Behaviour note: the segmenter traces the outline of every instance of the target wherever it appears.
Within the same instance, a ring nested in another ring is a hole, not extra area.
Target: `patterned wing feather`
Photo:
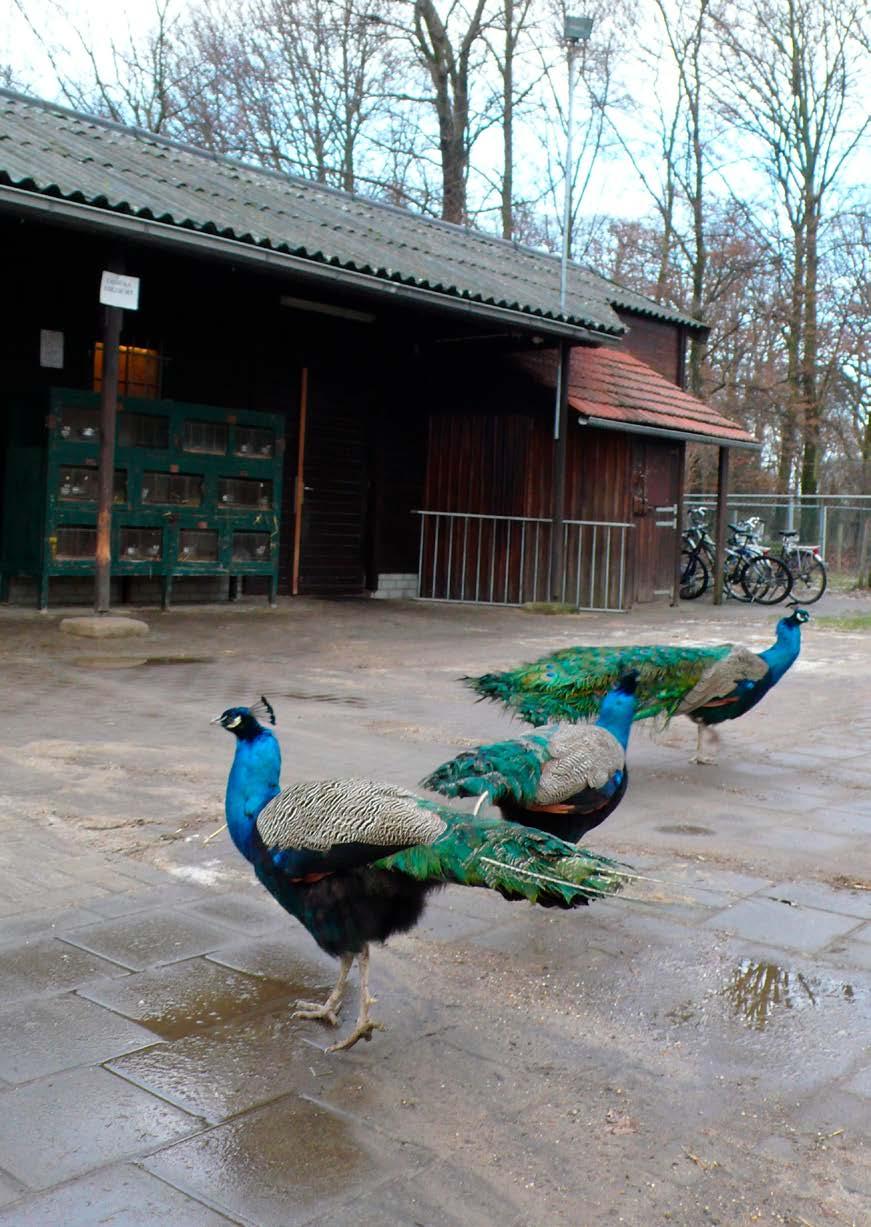
[[[513,670],[463,679],[479,696],[503,703],[527,722],[536,725],[559,721],[575,721],[596,716],[603,697],[629,669],[638,671],[636,720],[663,714],[667,718],[676,713],[684,696],[697,684],[707,667],[728,655],[733,646],[728,644],[710,648],[649,645],[631,645],[619,647],[578,646],[564,649]]]
[[[547,805],[561,802],[587,789],[601,789],[619,771],[625,766],[625,754],[623,748],[614,736],[605,729],[590,725],[576,725],[567,724],[554,727],[549,746],[551,757],[544,767],[535,800],[537,804]]]
[[[582,905],[597,897],[619,892],[627,876],[617,863],[537,830],[496,819],[466,816],[432,803],[445,821],[446,830],[429,845],[410,848],[377,862],[376,867],[400,871],[420,881],[458,883],[462,885],[494,889],[508,899],[527,899],[540,905],[570,908]]]
[[[761,657],[747,648],[738,645],[733,647],[725,658],[713,662],[705,671],[694,687],[685,694],[676,710],[676,714],[687,714],[706,705],[712,701],[730,695],[741,681],[756,681],[765,676],[769,667]]]
[[[283,790],[264,807],[257,819],[257,831],[267,848],[324,852],[343,844],[370,845],[374,848],[406,847],[431,841],[444,831],[445,823],[438,813],[409,791],[395,786],[362,779],[334,779],[301,783]]]

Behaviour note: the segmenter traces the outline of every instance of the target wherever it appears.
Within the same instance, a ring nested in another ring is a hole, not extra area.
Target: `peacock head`
[[[792,612],[781,620],[784,625],[793,628],[799,627],[810,620],[810,615],[807,610],[796,606],[793,608]]]
[[[211,721],[212,724],[218,724],[235,735],[239,740],[251,740],[262,731],[262,727],[258,720],[258,716],[265,718],[274,726],[275,716],[273,708],[264,695],[257,702],[248,707],[240,706],[229,708]]]
[[[624,673],[619,679],[615,688],[619,692],[625,695],[634,695],[637,689],[639,675],[637,669],[631,669]]]

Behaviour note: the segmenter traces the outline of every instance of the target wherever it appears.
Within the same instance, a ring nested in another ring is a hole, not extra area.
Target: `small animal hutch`
[[[194,575],[266,576],[271,601],[277,588],[283,449],[283,417],[251,411],[234,412],[202,405],[124,397],[118,407],[111,566],[113,575],[160,577],[164,607],[169,603],[173,577]],[[52,388],[47,405],[21,404],[14,408],[7,461],[2,569],[0,597],[5,600],[12,577],[29,575],[37,579],[39,608],[47,608],[49,577],[94,574],[95,568],[99,434],[99,394]]]

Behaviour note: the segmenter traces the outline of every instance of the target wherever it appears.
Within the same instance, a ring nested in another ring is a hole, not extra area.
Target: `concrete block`
[[[64,633],[76,636],[97,639],[109,639],[142,636],[148,634],[149,628],[147,623],[138,619],[108,615],[94,615],[65,618],[60,621],[60,630]]]

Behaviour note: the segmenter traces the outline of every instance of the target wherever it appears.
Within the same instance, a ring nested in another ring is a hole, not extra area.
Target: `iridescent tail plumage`
[[[706,648],[651,645],[632,645],[620,647],[578,646],[564,649],[512,670],[462,679],[478,696],[504,704],[529,724],[539,726],[550,722],[575,721],[595,717],[604,696],[629,669],[638,671],[636,720],[659,716],[668,719],[675,714],[683,698],[697,683],[706,669],[729,654],[732,644]]]
[[[464,815],[439,804],[421,801],[443,817],[448,827],[432,844],[415,846],[380,860],[374,867],[400,871],[421,882],[448,882],[492,889],[509,899],[526,899],[539,905],[572,908],[586,904],[593,899],[618,893],[631,875],[619,862],[567,843],[549,834],[500,819]]]

